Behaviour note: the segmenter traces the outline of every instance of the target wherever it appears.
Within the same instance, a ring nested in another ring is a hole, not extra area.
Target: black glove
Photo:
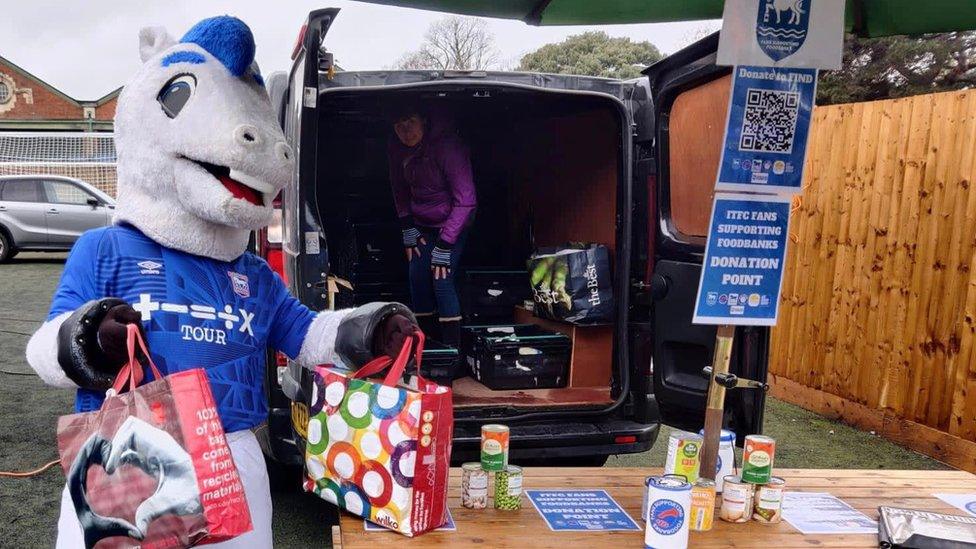
[[[98,346],[110,364],[117,364],[122,365],[128,361],[127,342],[127,324],[135,324],[141,327],[141,314],[127,304],[120,304],[110,308],[98,327],[97,336]]]
[[[381,322],[377,328],[373,341],[373,351],[375,356],[385,355],[394,358],[398,355],[407,339],[420,329],[412,318],[402,314],[397,313],[391,315]]]
[[[453,246],[453,244],[447,242],[442,239],[438,239],[431,253],[431,265],[450,268],[451,264],[451,257]]]
[[[416,321],[413,314],[407,306],[397,303],[374,302],[363,305],[352,311],[341,321],[337,329],[335,344],[335,350],[345,365],[351,368],[359,368],[377,356],[386,354],[396,356],[402,347],[404,339],[416,330]],[[398,318],[403,317],[405,321]]]
[[[111,387],[116,376],[128,359],[126,324],[141,322],[141,315],[120,299],[114,297],[86,303],[65,320],[59,329],[58,342],[58,361],[68,378],[80,387],[99,390],[106,390]]]

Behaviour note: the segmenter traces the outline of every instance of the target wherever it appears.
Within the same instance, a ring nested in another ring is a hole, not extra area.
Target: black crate
[[[528,274],[526,271],[476,270],[467,270],[462,287],[463,308],[466,321],[473,324],[502,323],[509,323],[514,320],[514,308],[532,297]]]
[[[466,375],[460,366],[460,356],[458,350],[452,347],[434,340],[428,339],[425,344],[421,359],[421,373],[428,380],[443,385],[451,386],[453,380]]]
[[[463,331],[464,357],[472,377],[493,390],[551,388],[565,387],[568,381],[571,352],[571,341],[568,336],[546,330],[534,325],[514,325],[510,326],[468,327]]]

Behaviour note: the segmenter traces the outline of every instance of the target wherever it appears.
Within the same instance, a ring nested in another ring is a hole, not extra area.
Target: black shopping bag
[[[608,247],[600,244],[571,244],[555,248],[541,249],[532,255],[527,263],[531,281],[537,316],[578,324],[596,324],[612,322],[615,309]]]

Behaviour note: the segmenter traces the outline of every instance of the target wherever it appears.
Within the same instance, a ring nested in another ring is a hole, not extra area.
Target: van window
[[[76,185],[62,181],[45,181],[44,184],[48,202],[60,204],[86,205],[89,198],[93,198],[93,196]]]
[[[9,180],[4,183],[0,200],[15,202],[42,202],[42,196],[39,182],[32,180]]]
[[[706,236],[708,228],[715,183],[720,158],[730,90],[730,76],[727,75],[683,92],[677,96],[671,108],[668,132],[670,209],[673,224],[681,234],[689,236]]]

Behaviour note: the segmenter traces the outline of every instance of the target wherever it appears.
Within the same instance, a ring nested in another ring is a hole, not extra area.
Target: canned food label
[[[681,505],[674,501],[669,499],[660,499],[655,501],[650,505],[648,522],[654,531],[662,535],[672,535],[678,532],[684,523],[685,517],[685,512]]]
[[[756,450],[749,455],[749,461],[750,465],[760,468],[768,467],[770,464],[770,457],[768,453],[760,450]]]
[[[508,481],[508,496],[516,496],[521,494],[522,488],[522,476],[518,475],[519,476],[509,476]]]
[[[687,438],[672,436],[669,442],[669,446],[668,457],[665,469],[665,474],[674,474],[682,476],[689,482],[693,482],[698,479],[700,466],[700,452],[701,446],[698,441],[691,437]]]
[[[507,465],[507,451],[508,433],[483,432],[483,436],[481,448],[481,461],[483,469],[487,471],[502,471]]]
[[[471,475],[469,478],[469,489],[474,490],[487,490],[488,484],[488,475],[487,474],[483,475]]]

